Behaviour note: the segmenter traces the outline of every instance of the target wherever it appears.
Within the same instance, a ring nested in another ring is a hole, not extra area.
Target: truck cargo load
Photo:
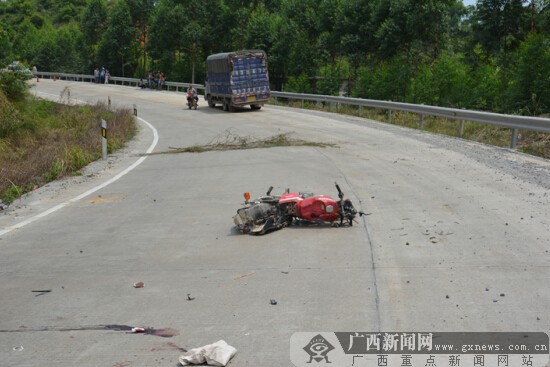
[[[207,57],[207,80],[205,86],[205,99],[210,107],[213,107],[217,104],[221,104],[226,111],[235,109],[235,107],[249,105],[253,109],[260,109],[263,104],[269,100],[270,94],[267,59],[266,53],[261,50],[244,50],[214,54]]]

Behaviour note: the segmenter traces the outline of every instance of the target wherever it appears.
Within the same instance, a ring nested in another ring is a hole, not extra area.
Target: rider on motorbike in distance
[[[192,97],[194,99],[198,102],[198,98],[196,89],[194,88],[192,84],[189,84],[189,86],[187,92],[187,99],[189,103]]]

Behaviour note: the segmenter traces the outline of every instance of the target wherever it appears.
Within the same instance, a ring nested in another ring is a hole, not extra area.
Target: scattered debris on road
[[[189,292],[187,295],[187,299],[190,301],[194,300],[195,298],[190,296]]]
[[[137,282],[133,284],[134,288],[142,288],[144,287],[144,283],[140,281],[141,282]]]
[[[275,299],[271,299],[270,302],[271,305],[277,305],[277,301]]]
[[[245,278],[255,274],[257,272],[253,271],[236,277],[234,278],[233,279],[233,280],[237,280]]]

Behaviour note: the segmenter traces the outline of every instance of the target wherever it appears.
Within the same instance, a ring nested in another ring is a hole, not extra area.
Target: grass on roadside
[[[69,106],[29,97],[19,102],[10,102],[0,91],[0,200],[9,204],[25,193],[48,182],[70,175],[78,175],[84,166],[101,157],[101,140],[100,119],[108,120],[108,152],[112,152],[122,147],[135,134],[135,124],[129,110],[109,110],[106,105],[99,104],[92,106]]]
[[[511,129],[474,122],[465,121],[462,138],[482,143],[502,147],[510,147],[511,139]],[[303,108],[320,111],[344,114],[389,123],[389,115],[386,110],[348,105],[335,105],[330,106],[319,103],[304,101]],[[545,158],[550,158],[550,134],[523,130],[519,130],[517,145],[518,151]],[[431,116],[424,116],[424,130],[438,134],[453,136],[460,136],[461,121]],[[417,129],[421,128],[419,115],[407,112],[393,111],[391,117],[391,124]],[[274,105],[288,106],[296,108],[302,108],[302,101],[290,100],[286,102],[273,98],[269,102]]]

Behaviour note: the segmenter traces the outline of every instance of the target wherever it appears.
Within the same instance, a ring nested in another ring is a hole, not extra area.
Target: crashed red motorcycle
[[[299,193],[291,192],[287,189],[285,193],[279,196],[270,194],[274,187],[270,187],[265,196],[250,200],[250,193],[244,193],[245,201],[244,206],[237,210],[237,214],[233,218],[236,227],[242,233],[255,234],[260,235],[289,226],[294,222],[299,223],[303,222],[308,223],[330,223],[335,226],[353,225],[356,215],[364,216],[364,213],[355,209],[350,199],[344,199],[344,194],[337,183],[335,183],[338,193],[339,200],[323,195],[316,196],[311,193]]]

